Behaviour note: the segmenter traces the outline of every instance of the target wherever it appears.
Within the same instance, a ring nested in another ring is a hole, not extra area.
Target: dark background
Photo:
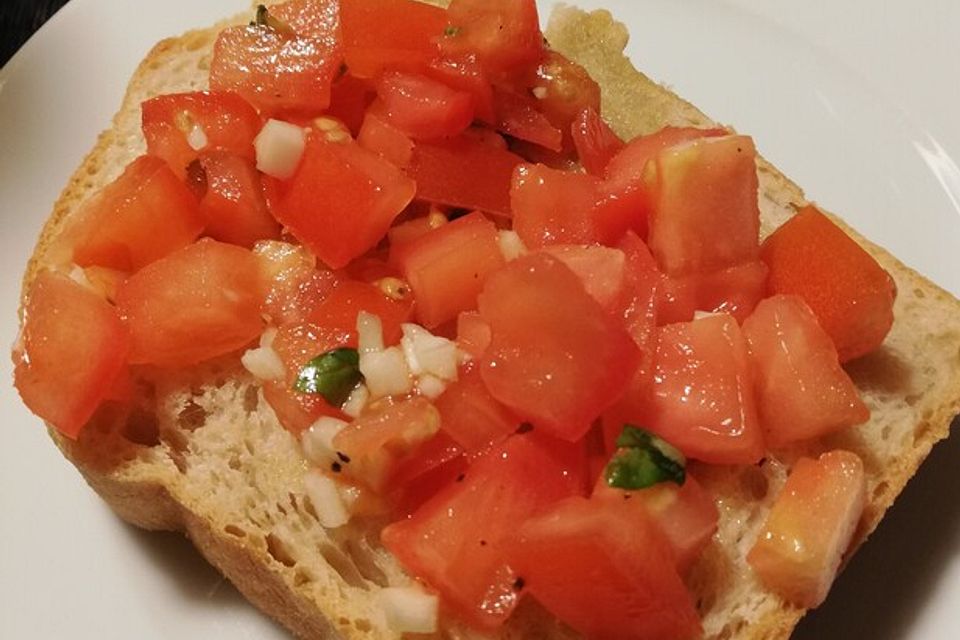
[[[62,6],[66,4],[67,0],[0,0],[0,66],[4,65],[10,58],[34,32]]]

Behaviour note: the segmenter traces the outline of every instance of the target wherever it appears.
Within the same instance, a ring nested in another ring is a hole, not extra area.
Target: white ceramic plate
[[[960,158],[960,127],[956,118],[960,86],[952,81],[960,55],[960,2],[930,0],[920,9],[913,2],[740,0],[727,3],[705,0],[579,0],[583,7],[607,6],[631,27],[630,53],[638,65],[717,118],[755,136],[760,150],[805,188],[810,197],[839,212],[863,232],[956,294],[960,293],[960,173],[952,158]],[[116,520],[51,444],[38,421],[27,413],[8,384],[0,385],[5,441],[0,451],[0,637],[93,639],[286,638],[285,633],[251,607],[177,535],[139,533]],[[128,76],[151,45],[160,38],[215,21],[247,6],[245,0],[173,0],[134,2],[123,0],[72,0],[0,73],[0,311],[0,344],[13,342],[19,279],[41,224],[64,183],[119,104]],[[960,444],[947,442],[937,449],[874,537],[840,579],[828,604],[802,625],[798,638],[956,638],[960,632],[960,506],[957,502],[958,475],[952,472]],[[3,376],[10,380],[10,363],[3,357]]]

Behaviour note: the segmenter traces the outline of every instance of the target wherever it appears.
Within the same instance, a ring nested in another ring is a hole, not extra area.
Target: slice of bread
[[[102,410],[76,442],[50,431],[53,439],[96,491],[128,522],[148,529],[184,531],[204,556],[227,576],[248,599],[302,638],[398,638],[386,625],[377,595],[384,586],[410,584],[397,562],[378,545],[378,522],[353,523],[336,531],[323,529],[302,487],[307,464],[295,439],[281,427],[253,380],[233,356],[182,373],[149,372],[140,384],[139,408],[123,416]],[[862,456],[868,473],[868,504],[853,545],[862,544],[936,442],[945,437],[960,406],[960,302],[854,232],[847,229],[893,276],[898,288],[894,326],[882,349],[847,366],[873,415],[867,424],[793,451],[782,458],[751,467],[697,467],[696,472],[720,503],[720,529],[690,577],[708,638],[786,638],[804,612],[760,587],[744,558],[795,457],[841,446]],[[43,231],[25,277],[24,285],[54,260],[49,249],[70,215],[84,199],[118,175],[125,165],[143,151],[139,104],[157,94],[205,88],[212,47],[220,25],[159,43],[137,69],[114,123],[74,174]],[[634,69],[623,53],[628,31],[603,10],[589,14],[562,7],[553,14],[546,34],[551,46],[585,66],[602,87],[604,115],[624,139],[668,125],[712,126],[713,122],[694,107]],[[762,159],[759,163],[762,234],[768,234],[806,202],[801,190]],[[504,638],[553,638],[576,637],[528,598],[498,636]],[[449,622],[437,638],[475,638],[483,636]]]

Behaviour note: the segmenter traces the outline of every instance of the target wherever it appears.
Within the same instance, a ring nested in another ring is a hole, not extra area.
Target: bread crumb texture
[[[76,443],[50,434],[91,485],[123,519],[147,529],[184,531],[208,560],[221,570],[248,599],[302,638],[394,639],[376,602],[379,588],[409,585],[410,580],[378,543],[379,522],[354,523],[333,531],[322,528],[302,486],[307,466],[296,440],[282,428],[254,382],[232,357],[173,375],[156,370],[139,383],[139,407],[119,415],[103,409]],[[862,456],[868,476],[868,503],[853,546],[865,540],[936,441],[946,436],[960,398],[960,303],[845,226],[892,274],[899,290],[894,328],[881,350],[847,366],[873,415],[868,423],[800,449],[778,452],[757,467],[696,467],[694,472],[717,498],[721,515],[719,532],[689,576],[708,638],[787,638],[803,613],[761,588],[744,559],[793,460],[842,446]],[[137,70],[118,115],[69,182],[44,229],[24,280],[28,283],[45,263],[45,252],[71,212],[86,197],[116,177],[145,148],[140,131],[140,102],[157,94],[204,89],[214,38],[223,24],[245,22],[247,15],[158,44]],[[697,109],[634,69],[622,52],[629,35],[605,10],[589,13],[562,6],[553,13],[546,34],[551,46],[585,66],[602,87],[603,114],[622,137],[629,138],[670,124],[702,127],[716,124]],[[765,161],[759,160],[762,235],[776,228],[806,201],[801,190]],[[504,638],[575,638],[528,598],[497,637]],[[487,637],[448,621],[435,637],[466,640]]]

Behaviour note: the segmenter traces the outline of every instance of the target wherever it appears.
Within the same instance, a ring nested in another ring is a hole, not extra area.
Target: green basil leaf
[[[685,458],[677,449],[659,437],[644,430],[631,425],[625,425],[621,435],[617,438],[616,445],[620,449],[613,457],[605,469],[605,479],[609,486],[621,489],[633,490],[646,488],[661,482],[673,482],[682,486],[685,481]]]
[[[302,393],[322,395],[332,406],[341,407],[347,399],[355,386],[364,379],[359,369],[359,355],[356,349],[348,348],[338,348],[326,352],[310,360],[300,371],[294,384],[294,389]]]

